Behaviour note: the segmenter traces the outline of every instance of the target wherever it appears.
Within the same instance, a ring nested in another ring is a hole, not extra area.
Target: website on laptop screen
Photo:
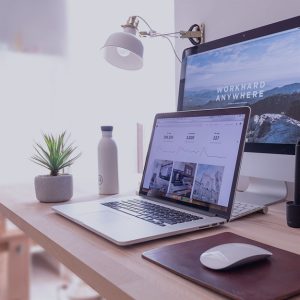
[[[226,210],[229,201],[243,126],[245,115],[240,114],[234,115],[227,115],[167,118],[158,118],[154,130],[143,181],[141,191],[149,196],[158,196],[184,202],[188,202],[198,206],[208,206]]]

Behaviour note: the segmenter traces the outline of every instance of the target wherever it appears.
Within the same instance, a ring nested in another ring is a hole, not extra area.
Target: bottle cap
[[[113,131],[113,126],[101,126],[101,130],[104,131]]]

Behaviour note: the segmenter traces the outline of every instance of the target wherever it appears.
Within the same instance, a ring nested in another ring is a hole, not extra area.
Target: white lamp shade
[[[103,45],[104,51],[104,58],[111,64],[117,67],[128,70],[137,70],[143,67],[143,46],[140,40],[133,33],[125,32],[118,32],[110,35],[107,40],[104,46]]]

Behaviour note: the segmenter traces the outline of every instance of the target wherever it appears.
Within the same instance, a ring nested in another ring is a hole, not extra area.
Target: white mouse
[[[209,249],[201,254],[200,259],[201,263],[205,266],[211,269],[218,270],[222,270],[231,268],[239,266],[247,263],[252,262],[266,258],[272,255],[272,253],[264,249],[250,244],[242,243],[229,243],[225,244],[222,244]]]

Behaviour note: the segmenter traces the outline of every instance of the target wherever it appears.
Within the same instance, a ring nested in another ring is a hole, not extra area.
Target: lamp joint
[[[199,43],[204,43],[205,39],[205,24],[203,23],[199,25],[196,24],[191,26],[189,30],[190,31],[180,31],[180,38],[184,38],[195,39],[199,40]]]
[[[137,29],[138,27],[139,21],[137,16],[130,16],[127,21],[126,24],[122,25],[121,26],[121,27],[125,28],[129,28],[127,27]]]

